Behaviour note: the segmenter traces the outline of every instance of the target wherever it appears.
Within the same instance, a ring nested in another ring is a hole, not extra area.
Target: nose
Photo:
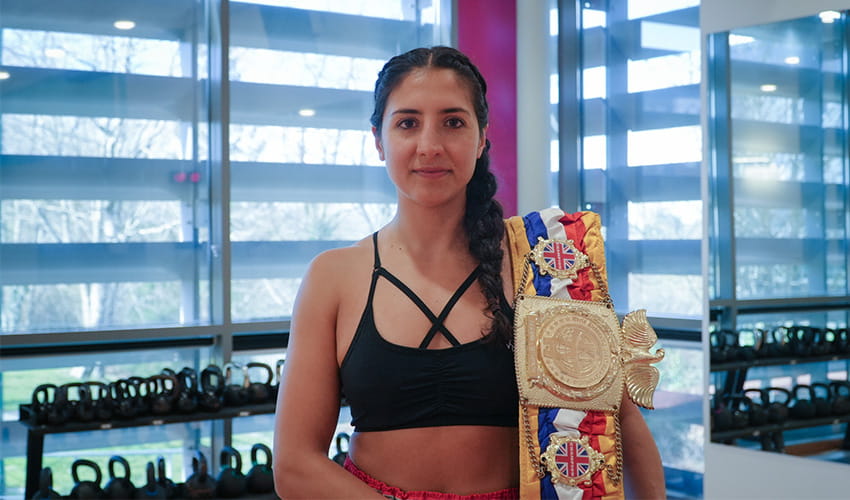
[[[419,156],[431,157],[439,155],[443,152],[442,138],[438,127],[431,124],[421,127],[417,145],[417,152]]]

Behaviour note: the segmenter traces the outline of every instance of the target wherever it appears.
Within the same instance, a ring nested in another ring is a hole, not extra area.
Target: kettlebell
[[[275,366],[275,383],[272,390],[273,394],[273,398],[276,400],[280,390],[280,386],[282,375],[283,367],[286,359],[277,359]]]
[[[834,330],[835,332],[835,336],[834,345],[833,349],[836,354],[846,354],[850,353],[850,329],[846,328],[839,328]]]
[[[87,422],[93,420],[95,416],[94,407],[88,385],[80,382],[72,382],[61,385],[63,393],[64,392],[68,407],[69,420],[74,420],[82,422]]]
[[[845,415],[850,414],[850,382],[846,381],[830,381],[829,385],[832,401],[831,410],[833,414],[842,416]]]
[[[160,455],[157,459],[157,482],[163,491],[166,498],[175,498],[178,493],[178,487],[172,480],[167,477],[166,472],[166,465],[165,458]]]
[[[272,465],[272,453],[269,447],[261,443],[255,443],[251,449],[251,458],[252,466],[246,476],[246,490],[250,493],[258,494],[274,492],[274,481]],[[265,456],[264,461],[260,463],[258,455],[261,451]]]
[[[791,399],[791,392],[785,388],[777,387],[768,387],[763,390],[763,400],[766,401],[768,420],[769,423],[784,423],[787,419],[789,415],[789,406]],[[778,394],[781,400],[776,400],[774,396]]]
[[[337,434],[335,442],[336,449],[337,451],[332,460],[340,465],[344,465],[348,454],[350,440],[350,436],[345,432],[341,432]]]
[[[813,328],[806,326],[794,326],[790,328],[790,343],[791,355],[799,357],[806,357],[812,355],[813,351],[814,337],[814,332]]]
[[[113,403],[110,397],[109,388],[105,383],[97,381],[87,381],[86,384],[89,388],[89,393],[92,398],[92,404],[94,412],[94,419],[101,422],[111,420],[113,412]]]
[[[835,334],[834,330],[827,328],[819,328],[817,327],[812,329],[813,331],[813,337],[812,354],[818,356],[827,355],[833,352],[833,348],[835,339]]]
[[[247,389],[249,396],[249,402],[256,404],[264,403],[271,399],[272,384],[274,377],[274,373],[271,367],[265,363],[257,362],[250,362],[245,365],[245,372],[248,377],[249,384]],[[255,374],[259,371],[260,375]]]
[[[815,417],[829,417],[832,413],[832,409],[831,392],[829,386],[825,383],[819,382],[811,383],[812,393],[812,401],[815,408]]]
[[[728,407],[731,413],[732,423],[732,429],[739,429],[746,428],[750,422],[750,415],[752,408],[752,402],[748,397],[742,394],[736,394],[728,396]]]
[[[176,399],[175,404],[176,409],[182,413],[190,413],[196,411],[198,404],[198,387],[197,376],[195,370],[189,367],[184,367],[181,371],[176,374],[179,388],[179,392]]]
[[[75,484],[70,494],[70,498],[79,499],[101,499],[104,495],[104,491],[100,486],[102,475],[100,468],[95,462],[85,459],[77,459],[72,464],[72,478]],[[95,474],[95,480],[89,480],[81,481],[79,475],[79,470],[84,467],[91,468]]]
[[[214,498],[216,493],[216,484],[215,480],[209,473],[206,458],[200,450],[197,450],[192,459],[192,473],[183,485],[182,491],[182,495],[189,499],[206,498]]]
[[[790,331],[788,327],[779,325],[773,328],[764,339],[763,348],[767,357],[783,357],[789,355],[789,343]]]
[[[713,364],[722,363],[728,361],[730,357],[728,348],[726,344],[726,339],[724,331],[713,331],[709,333],[710,351],[710,362]]]
[[[120,456],[111,456],[108,462],[108,471],[110,479],[104,488],[106,498],[115,499],[128,499],[133,498],[136,489],[130,479],[130,466],[126,459]],[[123,475],[116,475],[115,468],[116,463],[122,467],[123,471]]]
[[[32,392],[31,411],[31,423],[38,425],[43,425],[48,424],[48,417],[51,411],[55,397],[57,386],[49,383],[37,386]]]
[[[815,417],[816,411],[813,400],[814,398],[812,386],[805,384],[798,384],[793,388],[792,393],[793,398],[789,408],[791,417],[797,419],[809,419]]]
[[[163,415],[171,413],[177,396],[177,380],[176,376],[162,373],[150,376],[147,380],[152,392],[149,395],[150,402],[149,403],[151,413],[155,415]]]
[[[249,392],[250,381],[248,377],[246,368],[238,363],[232,362],[226,364],[224,369],[226,385],[224,391],[224,401],[226,406],[242,406],[248,403],[250,399]],[[236,381],[241,375],[241,380]],[[236,374],[238,369],[239,375]]]
[[[732,416],[730,411],[718,395],[715,395],[712,400],[711,419],[712,424],[711,429],[715,431],[724,431],[732,428]]]
[[[136,416],[138,411],[138,406],[134,400],[135,395],[132,391],[130,383],[124,379],[119,379],[109,383],[109,397],[113,403],[112,410],[114,416],[121,418],[132,418]]]
[[[145,485],[136,489],[135,494],[135,498],[140,499],[167,499],[166,491],[163,488],[156,480],[154,462],[148,461],[146,467],[146,479],[147,481]]]
[[[246,491],[247,483],[246,476],[241,472],[242,463],[241,456],[237,450],[230,446],[224,446],[221,451],[220,456],[220,471],[216,481],[216,492],[219,497],[228,498],[232,498],[240,496]]]
[[[219,411],[223,405],[223,394],[225,386],[225,382],[223,373],[220,367],[214,364],[211,364],[204,368],[201,373],[198,400],[199,407],[206,411],[215,412]]]
[[[50,500],[62,498],[60,494],[53,489],[53,484],[52,471],[50,467],[46,467],[41,469],[39,476],[39,489],[30,500]]]
[[[751,329],[743,329],[734,333],[734,336],[736,348],[736,356],[738,360],[751,361],[755,359],[757,355],[757,348],[761,341],[760,331]]]
[[[744,395],[750,399],[749,426],[761,426],[768,423],[767,407],[763,391],[760,389],[751,389],[753,388],[744,390]]]
[[[137,376],[131,376],[126,379],[131,388],[132,396],[132,402],[136,407],[136,415],[146,415],[152,413],[152,402],[156,392],[156,384],[150,379]]]

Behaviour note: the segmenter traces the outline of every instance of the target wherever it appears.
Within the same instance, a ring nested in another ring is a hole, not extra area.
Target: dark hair
[[[492,320],[492,331],[496,337],[510,343],[512,336],[512,324],[507,312],[502,309],[503,284],[501,276],[503,253],[501,243],[505,233],[502,206],[493,198],[497,189],[497,182],[489,167],[489,155],[490,143],[487,139],[481,158],[477,160],[473,175],[466,189],[466,203],[463,225],[467,235],[470,253],[478,260],[482,271],[478,279],[487,302],[488,315]],[[416,68],[440,68],[451,69],[469,87],[478,124],[481,130],[488,124],[489,109],[486,98],[486,83],[479,70],[465,54],[451,47],[436,46],[429,48],[418,48],[391,58],[379,72],[374,91],[374,108],[370,121],[380,135],[387,98],[406,75]]]

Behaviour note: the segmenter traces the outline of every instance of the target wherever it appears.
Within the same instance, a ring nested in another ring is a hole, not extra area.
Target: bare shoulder
[[[325,296],[332,295],[336,292],[346,289],[353,279],[359,279],[357,270],[364,270],[371,271],[372,254],[372,246],[370,238],[365,238],[349,246],[331,249],[322,252],[312,259],[303,278],[302,289],[317,287],[323,290]]]

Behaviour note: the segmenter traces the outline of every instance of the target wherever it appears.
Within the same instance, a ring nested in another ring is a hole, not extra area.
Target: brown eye
[[[446,120],[446,125],[451,128],[460,128],[464,126],[465,125],[464,121],[459,118],[453,117]]]
[[[406,119],[400,120],[398,123],[398,127],[402,129],[409,129],[414,127],[415,125],[415,120],[411,119],[412,118],[408,118]]]

